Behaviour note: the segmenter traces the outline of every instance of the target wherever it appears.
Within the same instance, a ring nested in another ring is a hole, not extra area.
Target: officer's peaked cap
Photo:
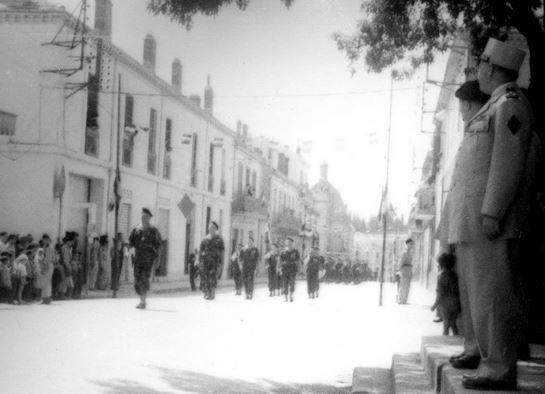
[[[215,226],[216,230],[219,230],[219,226],[218,226],[217,222],[213,221],[211,221],[211,224]]]
[[[488,42],[484,50],[482,55],[487,58],[493,64],[502,68],[518,72],[523,62],[526,55],[526,52],[521,49],[508,44],[493,38],[489,38]]]

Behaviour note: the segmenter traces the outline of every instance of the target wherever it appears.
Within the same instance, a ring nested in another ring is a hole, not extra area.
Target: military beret
[[[151,210],[145,207],[143,207],[142,210],[142,214],[145,214],[151,216],[149,217],[153,217],[153,213],[152,215]]]
[[[526,52],[519,48],[490,37],[482,54],[482,58],[499,67],[513,71],[518,72],[526,56]]]
[[[2,231],[1,233],[0,231],[0,236],[6,236],[7,234],[7,232],[6,231]]]
[[[50,236],[48,235],[50,234],[44,233],[42,236],[42,241],[43,239],[47,239],[51,240]]]
[[[288,241],[292,241],[293,243],[294,239],[292,237],[288,237],[287,239]]]
[[[406,238],[405,244],[413,243],[414,242],[412,238],[408,238],[407,240]]]
[[[467,81],[464,83],[456,90],[455,95],[458,99],[466,101],[480,102],[484,103],[488,100],[490,96],[481,92],[478,80],[473,80],[471,81]]]
[[[211,224],[215,226],[216,230],[219,230],[219,226],[218,226],[217,222],[213,221],[211,221]]]

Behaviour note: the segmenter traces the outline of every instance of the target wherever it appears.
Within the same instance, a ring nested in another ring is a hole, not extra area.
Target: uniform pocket
[[[466,197],[479,197],[484,196],[486,190],[486,186],[487,180],[482,177],[479,177],[468,180],[466,183],[465,194]]]

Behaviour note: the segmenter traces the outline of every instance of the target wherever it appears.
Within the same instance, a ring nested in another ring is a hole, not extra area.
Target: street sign
[[[191,199],[186,193],[184,196],[177,205],[180,210],[187,220],[190,216],[193,210],[194,204]]]

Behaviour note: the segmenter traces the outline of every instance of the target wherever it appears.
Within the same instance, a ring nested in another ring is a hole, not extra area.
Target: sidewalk
[[[190,293],[191,291],[189,280],[188,278],[178,281],[167,280],[160,278],[150,284],[150,295],[167,294],[185,292]],[[88,299],[111,298],[112,294],[112,290],[106,289],[108,290],[90,290],[87,295],[82,294],[82,299]],[[123,282],[118,292],[118,298],[134,297],[135,295],[134,287],[132,282]],[[232,287],[234,291],[234,283],[233,279],[222,279],[218,281],[218,288],[224,288],[224,289]],[[267,284],[267,277],[258,277],[254,279],[256,285]],[[198,294],[199,278],[196,281],[197,290],[194,294]]]

